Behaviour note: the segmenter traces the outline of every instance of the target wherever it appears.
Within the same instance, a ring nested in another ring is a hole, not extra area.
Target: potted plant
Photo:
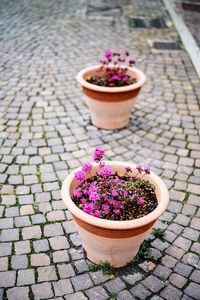
[[[141,88],[146,81],[146,77],[143,72],[133,66],[135,59],[128,59],[129,66],[122,66],[122,63],[126,63],[129,53],[127,50],[122,58],[120,53],[112,53],[110,49],[107,49],[105,53],[105,59],[100,60],[101,66],[98,65],[86,68],[80,71],[77,75],[77,80],[80,84],[86,97],[86,102],[90,110],[92,122],[95,126],[105,129],[116,129],[125,127],[128,123],[132,109],[136,101],[136,98]]]
[[[94,154],[94,159],[95,163],[87,163],[74,171],[67,176],[63,183],[61,192],[64,203],[70,212],[72,216],[82,241],[87,257],[93,262],[99,264],[106,262],[115,267],[120,267],[125,265],[132,260],[137,253],[141,244],[148,234],[156,220],[163,214],[167,207],[169,202],[169,194],[165,185],[161,179],[148,168],[143,168],[130,163],[111,161],[102,162],[104,151],[102,147],[96,147]]]

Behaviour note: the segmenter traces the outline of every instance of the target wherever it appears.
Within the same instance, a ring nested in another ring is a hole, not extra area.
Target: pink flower
[[[129,56],[129,52],[127,50],[125,53],[126,56]]]
[[[89,197],[89,200],[96,202],[97,201],[100,199],[99,195],[96,193],[91,193]]]
[[[115,75],[114,75],[109,79],[112,80],[119,80],[120,79],[119,76]]]
[[[105,52],[105,57],[108,58],[112,56],[112,53],[110,49],[107,49]]]
[[[130,59],[129,62],[131,64],[135,64],[136,61],[134,59]]]
[[[136,166],[136,169],[141,173],[143,171],[143,167],[139,165],[140,166]]]
[[[131,170],[131,167],[127,167],[124,169],[128,172],[132,171]]]
[[[94,214],[95,217],[101,218],[102,217],[100,212],[98,211],[100,210],[96,210],[96,212]]]
[[[104,166],[101,170],[101,175],[105,176],[106,177],[111,175],[112,173],[112,169],[108,166]]]
[[[106,64],[106,60],[100,60],[100,63],[105,64]]]
[[[144,201],[142,197],[138,200],[137,204],[140,205],[144,203]]]
[[[77,171],[79,172],[75,172],[74,176],[77,181],[78,182],[82,182],[86,180],[85,175],[86,174],[82,171]]]
[[[121,62],[125,62],[125,58],[121,58],[121,57],[117,59]]]
[[[79,198],[82,196],[82,193],[79,189],[79,188],[75,190],[73,190],[73,196]]]
[[[103,148],[99,146],[100,147],[96,147],[94,151],[93,161],[94,160],[96,162],[100,161],[104,155],[104,149]]]
[[[150,168],[144,168],[144,172],[147,174],[150,174],[151,173]]]
[[[112,211],[116,214],[120,214],[120,210],[114,210]]]
[[[91,171],[92,167],[93,167],[91,163],[88,162],[86,163],[82,166],[82,171],[86,172],[86,173]]]
[[[114,196],[118,196],[118,194],[115,189],[114,191],[113,189],[112,194]]]

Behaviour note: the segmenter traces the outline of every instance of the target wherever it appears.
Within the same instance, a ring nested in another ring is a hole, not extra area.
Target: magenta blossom
[[[136,61],[134,59],[130,59],[129,62],[131,64],[135,64]]]
[[[113,212],[116,214],[120,214],[120,210],[115,210],[114,208]]]
[[[126,56],[129,56],[129,52],[127,50],[125,53]]]
[[[121,78],[117,75],[115,75],[111,77],[110,80],[119,80]]]
[[[137,203],[139,205],[143,204],[144,202],[143,198],[141,197],[140,197]]]
[[[82,170],[83,171],[86,173],[91,171],[93,166],[92,165],[92,164],[88,162],[84,164],[83,163]]]
[[[78,183],[79,181],[80,183],[86,180],[85,175],[86,174],[82,171],[77,171],[79,172],[75,172],[74,176]]]
[[[98,147],[96,147],[94,151],[94,154],[93,159],[95,162],[99,162],[101,160],[104,155],[104,149],[100,146]]]
[[[140,166],[136,166],[136,169],[141,173],[143,171],[143,167],[139,165]]]
[[[125,62],[125,58],[121,58],[121,57],[117,59],[121,62]]]
[[[105,57],[108,58],[112,56],[112,53],[110,49],[107,49],[105,52]]]
[[[151,173],[150,168],[144,168],[144,172],[147,174],[150,174]]]
[[[106,64],[106,60],[102,60],[101,58],[100,63],[105,64]]]
[[[129,171],[130,173],[131,169],[130,167],[126,167],[125,169],[128,173]]]
[[[105,176],[106,177],[111,175],[112,173],[112,169],[108,166],[104,166],[101,170],[101,175]]]

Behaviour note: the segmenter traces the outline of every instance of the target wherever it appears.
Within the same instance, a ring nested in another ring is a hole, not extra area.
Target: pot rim
[[[62,198],[65,205],[71,213],[81,220],[92,225],[104,228],[116,230],[124,230],[128,229],[137,228],[148,224],[153,221],[156,221],[164,212],[167,208],[169,203],[169,193],[167,188],[165,184],[159,176],[152,172],[149,176],[147,173],[144,177],[156,186],[156,191],[157,199],[159,199],[157,208],[147,215],[143,217],[134,220],[120,221],[116,221],[101,219],[90,215],[86,213],[77,207],[72,200],[69,191],[69,187],[74,179],[74,173],[81,169],[81,167],[71,172],[65,179],[62,185],[61,192]],[[105,161],[107,166],[120,166],[125,167],[129,166],[133,169],[135,169],[136,165],[132,163],[123,162],[115,161]],[[93,164],[93,166],[98,166],[98,164]]]
[[[135,83],[127,86],[119,87],[106,87],[100,86],[87,82],[84,78],[84,77],[86,73],[94,71],[100,67],[100,65],[94,65],[96,66],[91,66],[83,69],[77,74],[76,78],[80,85],[86,88],[96,91],[106,93],[121,93],[131,91],[140,88],[146,81],[146,77],[144,73],[140,70],[138,68],[126,66],[128,70],[130,73],[134,73],[136,76],[138,81]],[[110,65],[111,67],[113,66],[111,65]]]

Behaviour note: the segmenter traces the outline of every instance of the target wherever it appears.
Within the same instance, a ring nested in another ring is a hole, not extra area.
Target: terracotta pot
[[[125,127],[128,124],[131,112],[132,109],[136,101],[136,98],[142,86],[146,82],[146,77],[143,72],[136,68],[132,67],[128,67],[127,75],[137,78],[137,82],[134,84],[122,87],[104,87],[89,83],[85,80],[99,73],[96,71],[100,66],[91,66],[93,67],[86,68],[80,71],[77,75],[77,81],[81,84],[84,93],[86,97],[86,102],[90,110],[91,114],[92,123],[96,126],[105,129],[116,129]]]
[[[158,200],[158,205],[156,209],[149,214],[136,220],[124,221],[116,221],[100,219],[84,212],[75,205],[71,198],[74,189],[77,188],[78,184],[74,177],[74,172],[80,170],[80,168],[74,171],[67,176],[63,183],[61,192],[64,203],[70,212],[72,216],[82,241],[83,247],[85,249],[88,259],[95,263],[99,264],[103,262],[108,262],[115,267],[120,267],[125,265],[132,260],[137,253],[141,244],[147,236],[156,220],[162,215],[167,208],[169,201],[169,194],[166,186],[160,178],[156,174],[152,173],[149,175],[145,175],[145,179],[156,186],[155,192]],[[114,173],[117,171],[120,176],[124,174],[125,167],[129,166],[135,171],[135,165],[129,163],[114,161],[107,161],[106,164],[111,167]],[[97,164],[93,164],[94,166],[89,177],[93,176],[99,168]],[[134,172],[136,175],[137,171]]]

